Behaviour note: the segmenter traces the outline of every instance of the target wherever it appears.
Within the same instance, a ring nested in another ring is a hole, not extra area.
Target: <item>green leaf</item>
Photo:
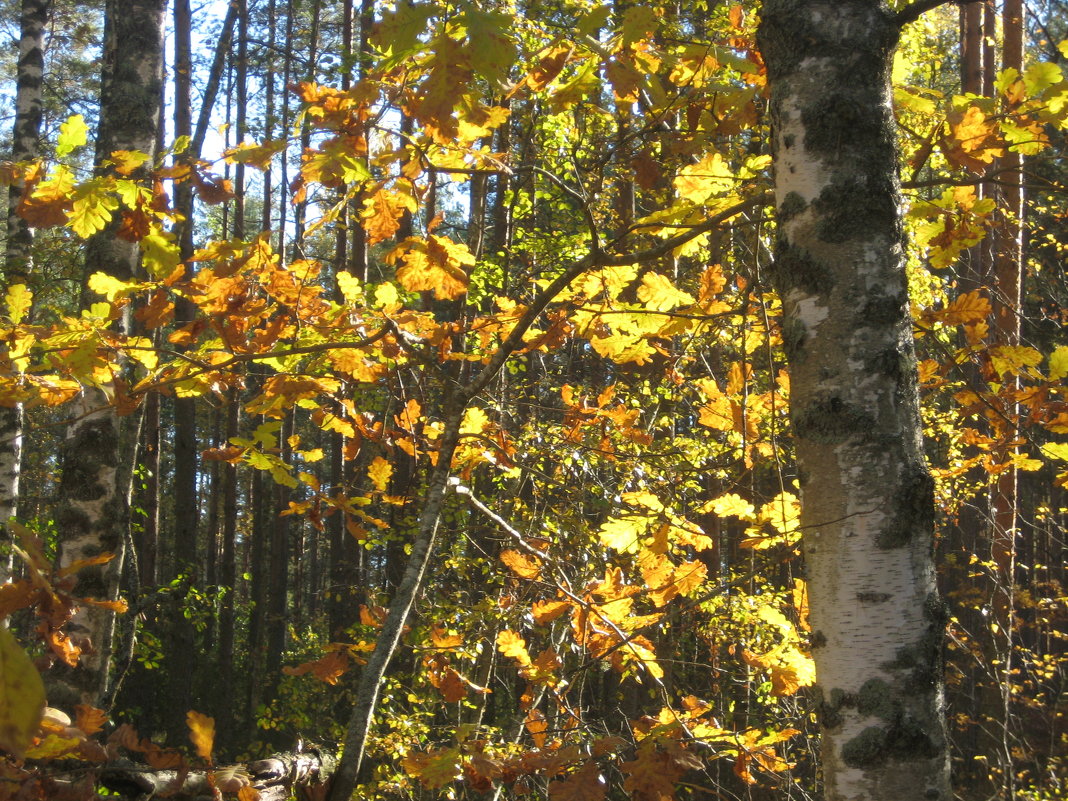
[[[61,125],[56,148],[56,154],[60,157],[66,156],[76,148],[83,146],[87,143],[88,128],[82,115],[78,114],[70,117]]]
[[[397,3],[394,11],[384,11],[372,37],[372,42],[385,53],[389,53],[391,57],[384,62],[383,69],[394,66],[419,46],[419,37],[425,32],[428,22],[436,13],[435,8],[428,4]]]
[[[575,27],[576,33],[580,36],[592,36],[596,37],[597,32],[606,24],[611,14],[611,7],[608,5],[598,5],[588,12],[576,22]]]
[[[27,654],[7,629],[0,627],[0,749],[19,757],[31,743],[40,723],[45,705],[45,693],[40,675]]]
[[[646,38],[657,31],[659,20],[653,8],[647,5],[637,5],[629,7],[624,14],[622,24],[623,44],[628,45]]]

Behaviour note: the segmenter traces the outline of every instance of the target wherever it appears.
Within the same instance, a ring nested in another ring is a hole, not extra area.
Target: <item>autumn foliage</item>
[[[195,399],[203,429],[199,445],[202,479],[233,468],[240,498],[237,543],[249,572],[232,587],[193,577],[203,593],[169,614],[193,620],[204,666],[219,665],[216,615],[227,592],[239,600],[234,697],[218,698],[203,675],[184,731],[155,735],[161,720],[129,686],[155,687],[169,667],[164,606],[173,589],[124,583],[123,600],[80,597],[76,564],[56,570],[48,514],[14,531],[12,579],[0,587],[0,727],[0,799],[87,798],[118,757],[172,772],[164,796],[196,772],[216,797],[258,798],[257,779],[226,762],[287,748],[298,733],[331,751],[397,592],[436,467],[448,465],[434,556],[386,679],[362,774],[367,797],[474,797],[499,790],[558,801],[760,796],[773,791],[813,798],[814,679],[792,455],[781,305],[765,278],[771,236],[764,64],[752,41],[755,4],[711,4],[703,20],[674,19],[660,4],[560,8],[540,19],[481,4],[398,3],[374,17],[360,78],[344,89],[315,74],[288,87],[298,134],[230,144],[214,160],[114,151],[92,176],[83,168],[90,129],[79,115],[67,119],[48,158],[3,166],[3,182],[24,186],[18,213],[45,236],[73,245],[105,229],[140,246],[142,273],[126,281],[99,271],[84,278],[85,305],[32,280],[6,285],[0,322],[0,405],[18,405],[44,430],[91,386],[134,431],[151,399]],[[1021,531],[1012,598],[1014,715],[1024,722],[1009,762],[978,772],[1015,771],[1025,785],[1065,774],[1063,686],[1063,525],[1068,484],[1068,347],[1037,323],[1024,344],[992,340],[991,289],[961,287],[953,265],[990,236],[996,207],[974,187],[1010,148],[1040,160],[1062,141],[1068,113],[1068,79],[1050,59],[997,78],[995,98],[966,97],[919,84],[922,31],[905,48],[895,96],[909,206],[910,276],[929,458],[937,480],[940,551],[950,603],[950,708],[959,743],[953,758],[973,771],[979,713],[964,699],[1004,677],[989,668],[990,618],[983,616],[999,571],[985,539],[958,531],[1000,474],[1021,471]],[[41,677],[53,664],[76,668],[84,644],[65,629],[86,603],[121,612],[119,630],[147,632],[114,667],[131,673],[111,708],[47,709]],[[302,607],[268,625],[286,629],[283,668],[268,677],[249,629],[269,556],[252,556],[276,519],[290,526],[282,596]],[[277,179],[284,159],[302,239],[271,228],[239,238],[221,215],[252,190],[234,183],[236,168]],[[176,187],[193,187],[202,217],[193,258],[180,257]],[[1019,314],[1032,315],[1051,267],[1037,258],[1028,266],[1036,288]],[[369,258],[362,266],[335,254],[358,227]],[[1050,219],[1064,217],[1063,185],[1042,200]],[[240,430],[220,434],[230,405],[239,405]],[[491,208],[474,221],[468,204],[478,193]]]

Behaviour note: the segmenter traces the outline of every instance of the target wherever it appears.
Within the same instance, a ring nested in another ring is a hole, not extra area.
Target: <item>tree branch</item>
[[[902,9],[895,15],[895,22],[900,27],[918,20],[924,13],[940,6],[945,5],[951,2],[957,5],[964,5],[976,2],[981,2],[981,0],[916,0],[916,1]]]

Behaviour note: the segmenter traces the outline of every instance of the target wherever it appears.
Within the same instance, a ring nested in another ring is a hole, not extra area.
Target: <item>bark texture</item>
[[[88,597],[115,599],[123,560],[128,523],[128,504],[120,463],[120,425],[103,389],[86,388],[74,406],[63,449],[60,492],[63,503],[57,517],[60,567],[105,552],[117,555],[109,564],[78,571],[78,592]],[[162,74],[162,40],[164,0],[109,0],[106,7],[100,117],[97,136],[96,163],[100,163],[115,150],[136,150],[155,156]],[[49,676],[49,700],[54,703],[72,705],[76,703],[99,704],[106,694],[115,613],[85,604],[71,623],[71,635],[86,647],[78,669],[55,671]],[[118,220],[91,238],[86,245],[86,275],[99,271],[127,281],[136,273],[140,248],[113,235]]]
[[[277,753],[267,758],[219,768],[211,772],[195,770],[181,774],[175,770],[154,770],[145,765],[124,761],[107,764],[102,770],[99,783],[116,797],[139,799],[158,797],[168,797],[177,801],[209,801],[220,797],[220,789],[224,788],[228,796],[239,785],[257,790],[259,801],[287,801],[295,796],[302,801],[322,798],[336,766],[336,759],[327,751],[311,746],[296,752]]]
[[[907,283],[889,74],[900,27],[891,12],[879,0],[766,0],[758,37],[770,78],[778,231],[774,277],[784,305],[783,339],[791,367],[791,408],[802,494],[802,518],[822,730],[826,801],[950,799],[942,694],[942,643],[945,614],[936,590],[933,562],[933,484],[924,459]]]
[[[42,118],[42,89],[44,69],[43,36],[50,13],[51,0],[23,0],[20,15],[20,37],[16,84],[15,111],[11,155],[13,161],[31,160],[37,156]],[[0,407],[0,527],[16,515],[21,467],[23,419],[21,404],[11,407]],[[5,286],[26,282],[32,268],[33,233],[27,222],[16,213],[24,187],[18,184],[10,187],[9,192],[4,280]],[[9,571],[9,564],[0,563],[0,583]]]

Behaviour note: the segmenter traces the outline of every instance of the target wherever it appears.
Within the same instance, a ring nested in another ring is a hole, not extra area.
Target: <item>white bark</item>
[[[117,555],[109,564],[79,570],[77,591],[85,596],[111,600],[117,597],[129,519],[124,482],[119,478],[130,470],[121,440],[122,427],[103,389],[87,388],[73,413],[63,449],[60,493],[63,503],[56,520],[60,534],[59,561],[61,566],[105,552]],[[115,150],[137,150],[155,156],[162,74],[162,37],[165,0],[107,0],[100,117],[97,134],[96,159],[99,164]],[[59,704],[88,703],[99,706],[106,696],[115,613],[96,606],[84,606],[73,621],[72,632],[89,648],[77,669],[53,669],[47,678],[50,702]],[[116,219],[104,230],[94,235],[86,245],[86,276],[100,270],[120,279],[130,279],[138,269],[139,247],[115,237]]]
[[[44,31],[50,12],[51,0],[21,0],[19,56],[16,81],[15,116],[12,138],[11,158],[15,161],[26,161],[37,157],[42,116],[42,88],[44,69],[43,43]],[[22,446],[23,412],[19,406],[0,408],[0,528],[6,527],[6,522],[17,515]],[[23,187],[18,183],[10,188],[8,199],[7,235],[4,271],[5,285],[25,282],[32,268],[33,233],[27,222],[16,214]],[[0,563],[0,584],[6,579],[13,567],[10,559]]]
[[[759,38],[769,74],[779,232],[774,276],[784,305],[783,337],[791,367],[791,412],[802,492],[802,522],[823,740],[823,769],[826,801],[890,801],[950,798],[946,737],[942,719],[941,654],[944,613],[936,591],[933,562],[933,485],[925,464],[907,291],[889,71],[899,29],[894,17],[879,0],[766,0]]]

